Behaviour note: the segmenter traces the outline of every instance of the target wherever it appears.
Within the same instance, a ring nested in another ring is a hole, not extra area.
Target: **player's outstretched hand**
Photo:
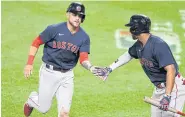
[[[28,79],[32,73],[33,67],[33,65],[26,65],[24,69],[24,75],[26,79]]]
[[[112,71],[112,69],[108,67],[105,67],[98,70],[98,76],[103,78],[102,79],[104,82],[108,77],[109,75]]]
[[[99,76],[99,71],[104,67],[95,66],[91,66],[90,70],[92,74],[99,78],[103,80],[103,77],[101,76]]]
[[[90,68],[90,70],[94,75],[98,77],[102,80],[105,81],[108,77],[108,75],[112,72],[111,68],[107,67],[103,67],[93,66]]]
[[[91,73],[92,73],[96,76],[98,76],[98,70],[102,68],[103,67],[95,66],[91,66],[90,69]]]

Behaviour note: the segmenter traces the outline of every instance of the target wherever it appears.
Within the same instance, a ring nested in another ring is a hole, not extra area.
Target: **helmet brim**
[[[127,27],[131,27],[132,26],[131,23],[129,23],[124,25]]]
[[[86,15],[82,12],[80,12],[73,10],[69,11],[69,12],[74,14],[77,15]]]

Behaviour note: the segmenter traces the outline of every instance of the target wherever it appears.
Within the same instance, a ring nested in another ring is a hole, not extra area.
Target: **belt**
[[[158,88],[161,89],[165,87],[166,87],[166,83],[163,82],[155,86]]]
[[[166,83],[164,82],[161,83],[157,85],[156,86],[156,87],[161,89],[165,87],[166,87]],[[176,77],[179,78],[181,77],[180,73],[178,73]]]
[[[71,69],[64,69],[52,66],[53,65],[46,64],[46,68],[56,71],[59,71],[64,73],[70,70]]]

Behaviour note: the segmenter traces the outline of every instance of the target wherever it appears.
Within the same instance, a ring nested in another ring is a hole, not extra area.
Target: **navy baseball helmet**
[[[150,32],[151,22],[150,18],[144,15],[140,15],[139,14],[131,16],[130,21],[128,24],[125,24],[126,27],[130,27],[130,32],[134,35],[138,35],[142,33],[149,33]]]
[[[82,3],[78,2],[72,2],[67,9],[66,13],[67,12],[70,12],[80,16],[82,19],[82,23],[85,19],[85,7]]]

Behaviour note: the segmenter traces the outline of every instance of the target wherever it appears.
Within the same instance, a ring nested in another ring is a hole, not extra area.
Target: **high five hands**
[[[100,78],[101,80],[106,81],[106,80],[111,72],[112,72],[112,69],[108,67],[102,67],[96,66],[92,66],[90,69],[91,73],[92,73],[96,76]]]

